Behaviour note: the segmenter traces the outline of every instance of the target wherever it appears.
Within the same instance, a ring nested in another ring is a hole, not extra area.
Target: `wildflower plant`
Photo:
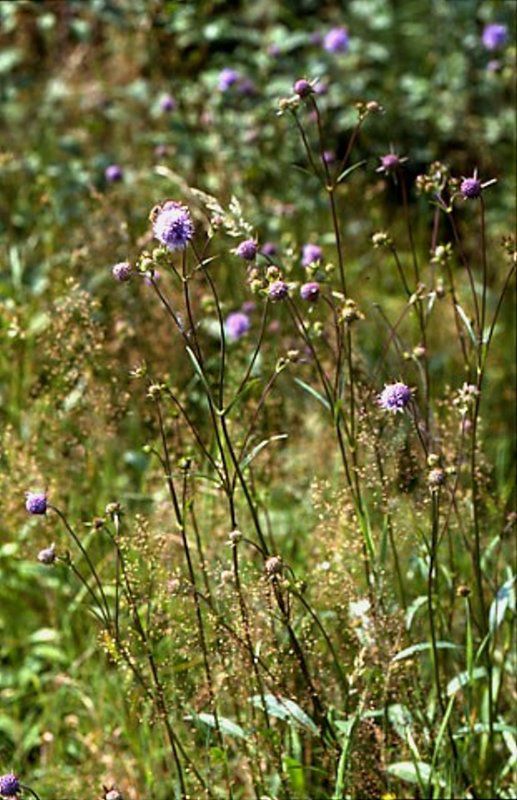
[[[243,180],[237,195],[196,189],[169,167],[159,166],[155,177],[175,185],[174,199],[164,199],[153,181],[154,205],[147,220],[135,201],[110,255],[110,291],[88,314],[89,342],[66,340],[61,371],[57,355],[48,372],[63,389],[62,402],[43,416],[37,437],[82,400],[100,350],[113,349],[106,380],[117,401],[98,408],[122,438],[126,429],[137,430],[139,449],[119,454],[115,436],[112,481],[101,480],[104,503],[93,508],[87,491],[77,498],[32,463],[14,482],[36,573],[52,597],[61,591],[83,610],[80,626],[96,629],[94,656],[112,676],[126,721],[121,748],[135,782],[102,773],[94,790],[108,800],[151,794],[157,798],[322,800],[370,797],[510,797],[514,746],[511,716],[513,577],[509,563],[510,489],[501,500],[492,496],[494,473],[487,452],[493,347],[515,273],[515,244],[509,237],[496,252],[489,233],[491,180],[436,162],[414,180],[412,152],[403,157],[362,137],[382,107],[371,99],[350,103],[343,118],[352,122],[338,148],[332,138],[332,108],[309,76],[287,83],[295,93],[279,100],[279,124],[315,199],[313,216],[264,194],[265,213],[259,214]],[[85,487],[96,480],[96,454],[88,451],[88,434],[101,435],[82,407],[61,446],[77,480],[79,462]],[[218,103],[253,103],[255,90],[242,72],[228,65],[209,78]],[[339,23],[311,44],[329,64],[353,57],[353,31]],[[0,777],[1,797],[38,796],[10,773]],[[110,215],[96,196],[106,233],[126,197],[110,197]],[[70,296],[52,317],[53,330],[76,313]],[[388,220],[372,200],[393,192],[394,214]],[[106,344],[95,327],[114,314],[113,342]],[[179,116],[181,107],[169,93],[160,100],[161,111]],[[481,38],[487,50],[504,47],[501,35]],[[349,200],[356,179],[365,203],[354,208]],[[360,253],[355,253],[353,215],[358,219]],[[444,380],[444,359],[452,363],[448,381]],[[118,474],[133,470],[132,481],[123,482]],[[94,748],[81,729],[81,746]],[[27,493],[18,487],[26,471]],[[99,710],[85,702],[90,717]]]

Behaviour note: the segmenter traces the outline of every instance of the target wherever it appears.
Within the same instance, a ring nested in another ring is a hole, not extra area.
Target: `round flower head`
[[[254,82],[249,78],[241,78],[237,83],[236,88],[239,93],[245,96],[253,96],[256,92],[256,88]]]
[[[26,501],[25,505],[27,512],[33,515],[42,515],[46,514],[47,508],[47,497],[45,493],[37,492],[28,492],[26,495]]]
[[[153,229],[155,238],[171,251],[183,250],[192,239],[194,232],[194,225],[188,208],[177,202],[169,201],[163,205],[161,210],[156,217],[153,224]]]
[[[17,797],[21,790],[21,786],[19,781],[17,777],[12,773],[8,773],[0,777],[0,795],[4,797]]]
[[[473,199],[478,198],[481,194],[482,187],[481,182],[478,178],[470,177],[463,180],[460,186],[460,191],[464,198],[469,199]]]
[[[318,300],[320,293],[320,285],[316,282],[309,282],[302,285],[300,291],[300,295],[302,299],[307,301],[314,302]]]
[[[56,559],[56,549],[54,543],[48,547],[43,549],[39,552],[37,556],[37,560],[41,563],[46,565],[50,565],[54,563]]]
[[[251,325],[249,317],[244,312],[234,312],[229,314],[225,322],[225,330],[229,339],[235,341],[245,335],[249,330]]]
[[[116,789],[112,789],[107,792],[105,796],[105,800],[123,800],[123,795]]]
[[[132,268],[130,262],[119,262],[112,267],[112,274],[115,279],[120,282],[126,282],[131,278],[132,274]]]
[[[218,87],[220,91],[224,92],[231,88],[238,82],[239,78],[239,73],[235,70],[231,68],[225,68],[219,73],[218,83]]]
[[[325,36],[323,42],[323,46],[326,51],[332,53],[343,53],[347,51],[349,46],[349,38],[347,29],[344,27],[337,27],[330,30]]]
[[[293,89],[295,94],[302,98],[308,97],[314,91],[312,86],[310,82],[305,79],[300,79],[295,82]]]
[[[402,158],[398,155],[394,153],[389,153],[385,155],[380,157],[381,165],[377,168],[376,172],[383,172],[387,174],[393,172],[402,164],[408,159],[406,157]]]
[[[323,152],[323,156],[325,163],[330,164],[334,163],[336,159],[335,151],[331,150],[326,150]]]
[[[411,390],[408,386],[401,382],[397,382],[393,384],[387,384],[379,397],[379,404],[384,409],[395,413],[400,411],[401,412],[406,408],[411,400],[412,396]]]
[[[282,280],[277,280],[270,284],[268,288],[268,294],[269,298],[273,301],[280,301],[284,299],[288,296],[288,286],[286,282]]]
[[[265,256],[269,257],[274,256],[277,252],[277,246],[272,242],[265,242],[262,246],[260,252]]]
[[[483,182],[478,177],[476,168],[472,177],[463,178],[463,179],[460,185],[460,193],[464,199],[476,199],[480,197],[482,190],[496,183],[495,179]]]
[[[117,164],[113,164],[108,166],[105,170],[105,178],[107,182],[112,183],[120,181],[123,179],[123,171],[121,167]]]
[[[257,254],[258,249],[257,244],[254,240],[248,239],[241,242],[235,250],[235,254],[240,258],[247,261],[253,261]]]
[[[161,111],[167,113],[175,110],[177,105],[174,97],[171,94],[167,93],[161,97],[159,105]]]
[[[302,265],[307,267],[318,261],[322,259],[322,248],[314,244],[308,243],[303,246],[302,251]]]
[[[253,300],[248,300],[243,302],[242,306],[242,310],[245,314],[249,314],[256,310],[256,304]]]
[[[485,48],[490,51],[496,50],[504,46],[506,43],[508,35],[508,29],[505,24],[492,23],[485,26],[482,35],[482,41]]]

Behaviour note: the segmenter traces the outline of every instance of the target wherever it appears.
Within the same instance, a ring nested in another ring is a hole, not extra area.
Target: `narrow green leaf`
[[[226,718],[219,715],[218,718],[220,730],[223,734],[233,736],[239,738],[246,739],[247,735],[241,726],[234,722]],[[200,722],[213,729],[216,729],[216,721],[214,715],[210,713],[193,713],[183,718],[187,721],[191,721],[189,720]]]
[[[272,716],[281,719],[290,723],[295,723],[317,735],[318,729],[314,722],[294,701],[280,697],[276,697],[271,694],[265,694],[264,699],[268,712]],[[260,695],[256,695],[249,699],[253,705],[258,708],[262,708],[262,699]]]
[[[240,466],[243,471],[255,458],[270,442],[286,439],[288,438],[287,434],[280,434],[271,437],[262,441],[256,446],[253,449],[242,461]]]
[[[409,761],[395,763],[387,766],[387,772],[400,780],[410,783],[422,785],[423,784],[428,784],[432,773],[430,764],[420,761],[414,763]]]
[[[507,610],[515,611],[515,594],[514,583],[515,579],[513,576],[501,586],[497,592],[494,600],[491,605],[489,615],[489,626],[492,634],[497,630],[502,623]]]
[[[455,307],[467,330],[472,341],[474,345],[477,345],[477,339],[473,329],[471,323],[462,307],[458,304],[456,304]]]
[[[312,387],[299,378],[295,377],[294,380],[296,384],[300,386],[303,390],[309,394],[319,402],[329,411],[331,410],[330,406],[326,399],[316,390]]]
[[[447,684],[447,695],[450,696],[455,694],[465,686],[469,684],[474,680],[480,679],[486,676],[486,669],[483,667],[478,667],[473,670],[470,676],[468,670],[460,673]]]
[[[362,160],[357,162],[344,170],[337,178],[336,183],[340,183],[350,174],[358,168],[366,163],[366,160]]]
[[[398,653],[393,657],[392,662],[396,662],[428,650],[432,648],[431,642],[422,642],[404,649]],[[458,645],[447,641],[438,641],[435,646],[439,649],[458,649]]]

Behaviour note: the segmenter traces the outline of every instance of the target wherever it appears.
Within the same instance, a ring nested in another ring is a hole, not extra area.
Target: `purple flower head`
[[[242,311],[246,314],[251,314],[256,308],[256,303],[252,300],[246,300],[242,305]]]
[[[176,109],[177,105],[175,98],[171,94],[167,93],[160,98],[159,106],[162,112],[166,113],[174,111]]]
[[[507,25],[495,23],[485,25],[482,35],[482,42],[485,48],[490,51],[496,50],[503,47],[506,43],[508,36],[508,30]]]
[[[496,59],[492,59],[487,63],[486,68],[487,72],[492,73],[498,72],[502,67],[502,63],[500,60]]]
[[[382,408],[393,413],[402,412],[408,405],[412,397],[411,389],[402,382],[397,382],[393,384],[387,384],[379,397],[379,403]]]
[[[308,243],[303,246],[302,251],[302,266],[307,267],[322,259],[322,249],[320,246],[310,243]]]
[[[225,322],[225,330],[229,339],[235,341],[245,335],[250,329],[251,325],[249,317],[244,312],[234,312],[229,314]]]
[[[39,552],[37,556],[37,560],[41,563],[46,565],[50,565],[54,563],[56,559],[56,549],[54,543],[48,547],[43,549]]]
[[[476,199],[480,197],[482,190],[496,183],[495,179],[483,182],[478,178],[477,169],[475,169],[472,177],[463,178],[463,179],[460,185],[460,193],[464,199]]]
[[[239,94],[250,97],[256,94],[256,88],[254,82],[249,78],[243,78],[239,80],[236,87]]]
[[[132,268],[130,262],[119,262],[112,267],[112,274],[115,279],[120,282],[126,282],[131,278],[132,274]]]
[[[219,73],[218,83],[218,87],[220,91],[224,92],[228,90],[236,84],[239,79],[239,73],[235,70],[231,68],[225,68]]]
[[[377,168],[376,172],[383,172],[387,174],[396,171],[397,168],[407,160],[407,158],[402,158],[398,155],[392,152],[380,157],[381,165]]]
[[[302,98],[308,97],[314,91],[313,87],[310,82],[305,79],[298,79],[294,84],[293,89],[295,94]]]
[[[153,228],[155,238],[171,251],[184,250],[194,235],[194,224],[188,208],[182,204],[172,201],[168,201],[163,206],[154,221]]]
[[[470,177],[463,180],[460,186],[461,193],[465,199],[475,199],[481,196],[482,185],[481,182],[478,178],[474,177]]]
[[[0,777],[0,794],[4,797],[15,797],[19,794],[21,790],[21,786],[19,781],[17,777],[12,773],[8,773]]]
[[[307,282],[301,286],[300,295],[302,299],[307,301],[314,302],[318,300],[320,293],[320,287],[319,283],[315,282]]]
[[[112,183],[121,181],[123,178],[123,171],[121,167],[117,164],[113,164],[108,166],[105,170],[105,178],[107,182]]]
[[[284,299],[288,296],[288,285],[285,281],[281,280],[277,280],[270,284],[268,288],[268,294],[269,298],[273,301],[280,301]]]
[[[337,27],[330,30],[325,36],[323,42],[323,46],[326,51],[332,53],[342,53],[347,52],[349,45],[349,38],[347,29],[344,27]]]
[[[253,261],[257,254],[258,249],[256,241],[252,239],[248,239],[241,242],[234,251],[237,256],[242,259],[248,261]]]
[[[25,505],[27,512],[33,515],[42,515],[46,514],[47,508],[47,497],[46,493],[40,492],[26,492],[26,501]]]
[[[279,45],[275,43],[273,43],[269,45],[267,49],[267,53],[270,57],[275,58],[281,55],[281,49]]]
[[[277,253],[278,249],[275,243],[271,242],[265,242],[262,246],[260,252],[265,256],[269,257],[273,256]]]
[[[323,156],[325,163],[330,164],[334,163],[336,159],[335,151],[331,150],[326,150],[323,152]]]

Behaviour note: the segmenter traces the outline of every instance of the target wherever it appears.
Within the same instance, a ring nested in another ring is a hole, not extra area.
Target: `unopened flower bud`
[[[266,560],[265,565],[265,572],[268,577],[273,577],[281,573],[283,567],[283,563],[281,557],[277,556],[272,556]]]
[[[50,565],[54,563],[56,559],[56,551],[55,544],[51,544],[48,548],[45,548],[40,551],[37,556],[37,560],[41,563],[46,565]]]

